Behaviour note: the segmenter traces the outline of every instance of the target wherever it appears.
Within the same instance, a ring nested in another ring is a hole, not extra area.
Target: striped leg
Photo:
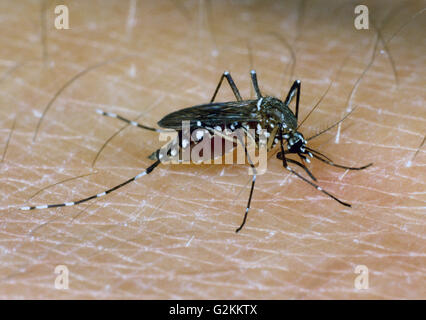
[[[103,192],[83,199],[73,202],[69,202],[58,204],[43,205],[35,206],[30,206],[22,207],[19,209],[23,210],[27,210],[42,209],[58,207],[71,206],[80,204],[86,202],[90,200],[104,196],[130,183],[152,172],[161,162],[162,161],[158,160],[155,162],[149,167],[145,170],[134,177],[110,189]]]
[[[297,91],[296,99],[295,116],[297,120],[298,118],[299,108],[300,94],[301,86],[301,82],[300,80],[296,80],[293,84],[289,91],[289,92],[285,100],[284,104],[289,107],[290,104],[293,98]]]
[[[236,85],[232,78],[232,77],[228,71],[225,71],[222,75],[214,93],[210,101],[211,104],[214,100],[220,88],[224,78],[226,78],[237,100],[238,101],[242,101],[242,98]]]
[[[256,93],[258,99],[262,98],[262,95],[258,86],[258,84],[256,72],[255,70],[251,70],[251,76],[253,87]]]
[[[350,207],[352,205],[345,202],[342,201],[322,188],[316,184],[308,180],[295,171],[291,168],[287,166],[286,169],[288,170],[304,181],[308,183],[319,191],[330,197],[339,203],[345,206]]]
[[[102,110],[98,109],[96,109],[96,111],[97,113],[102,115],[105,116],[118,119],[127,123],[133,126],[148,130],[156,132],[161,132],[161,130],[143,125],[135,121],[132,121],[125,118],[121,116],[114,113],[106,112]]]
[[[246,222],[251,203],[253,193],[256,180],[256,169],[253,163],[252,162],[250,157],[248,153],[246,145],[240,135],[238,135],[238,138],[240,142],[244,147],[246,156],[252,169],[253,169],[253,175],[251,187],[248,201],[242,223],[241,224],[236,230],[235,232],[238,233],[244,226]],[[249,135],[249,132],[246,131],[246,134]]]
[[[347,203],[342,201],[327,191],[323,189],[318,185],[315,183],[310,181],[292,169],[287,163],[287,159],[286,159],[283,145],[282,130],[280,130],[280,142],[282,158],[283,163],[283,167],[302,180],[306,182],[315,188],[319,191],[330,197],[341,204],[348,207],[351,207],[351,205]]]

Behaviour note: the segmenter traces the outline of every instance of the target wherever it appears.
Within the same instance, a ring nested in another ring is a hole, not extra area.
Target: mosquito
[[[350,167],[334,163],[329,157],[307,146],[308,141],[331,129],[343,121],[349,114],[331,126],[306,140],[298,129],[307,117],[298,125],[299,107],[301,88],[301,81],[297,80],[293,83],[284,101],[272,96],[263,96],[259,88],[256,71],[252,70],[250,74],[253,87],[256,95],[256,99],[244,100],[241,95],[230,73],[225,71],[221,76],[218,84],[209,103],[194,106],[178,110],[167,115],[158,122],[158,126],[165,129],[175,129],[181,138],[183,121],[189,122],[191,134],[196,130],[203,129],[212,134],[218,134],[222,137],[239,129],[247,133],[254,128],[256,134],[252,139],[259,144],[259,128],[265,129],[267,138],[267,151],[271,150],[278,144],[280,149],[276,157],[282,162],[282,166],[288,171],[314,188],[344,206],[351,207],[349,203],[344,202],[317,184],[317,180],[306,165],[313,158],[332,166],[348,170],[362,170],[368,168],[372,163],[359,167]],[[29,210],[73,206],[104,196],[154,171],[161,163],[160,148],[149,157],[155,161],[146,169],[137,175],[105,191],[77,201],[54,204],[20,207],[21,210]],[[236,99],[235,101],[221,102],[214,102],[225,78],[226,79]],[[153,128],[125,118],[116,114],[99,110],[95,110],[101,115],[121,120],[133,126],[161,133],[162,129]],[[254,170],[249,197],[243,219],[240,225],[236,230],[237,234],[245,225],[250,207],[256,180],[256,174],[254,166],[248,158],[251,167]],[[190,141],[179,138],[178,147],[179,152],[203,140],[204,139],[196,134],[197,138]],[[295,165],[303,169],[310,178],[306,178],[292,168],[290,164]],[[295,154],[299,157],[300,161],[288,158],[288,154]],[[295,113],[290,109],[290,105],[295,97]],[[248,157],[247,149],[244,145],[246,157]]]

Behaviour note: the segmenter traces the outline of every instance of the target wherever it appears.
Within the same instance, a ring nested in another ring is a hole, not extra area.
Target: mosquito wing
[[[190,127],[209,127],[221,126],[225,123],[230,124],[236,122],[240,123],[245,122],[256,122],[260,121],[260,117],[257,113],[257,100],[247,100],[243,101],[235,101],[219,103],[213,103],[194,106],[176,111],[167,115],[157,123],[160,127],[178,130],[182,129],[182,121],[190,121]],[[201,126],[199,124],[201,121]]]

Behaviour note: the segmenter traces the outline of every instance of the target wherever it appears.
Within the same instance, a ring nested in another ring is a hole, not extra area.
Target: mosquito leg
[[[304,170],[309,176],[313,181],[317,181],[317,179],[315,177],[305,165],[295,160],[290,159],[286,159],[287,162],[295,164],[304,169]]]
[[[249,197],[246,209],[243,220],[241,224],[236,230],[235,232],[238,233],[244,226],[246,222],[248,214],[250,207],[252,197],[256,180],[256,169],[252,162],[250,157],[247,151],[247,148],[243,140],[239,134],[238,136],[238,140],[239,138],[240,142],[244,147],[246,156],[252,169],[253,169],[253,175],[251,188]]]
[[[296,100],[296,104],[295,115],[296,119],[298,119],[299,107],[300,94],[301,86],[301,82],[300,80],[296,80],[291,87],[287,96],[284,103],[287,106],[289,106],[297,90]]]
[[[341,123],[358,107],[356,106],[354,106],[351,111],[348,112],[343,118],[336,122],[332,125],[316,134],[306,139],[308,141],[317,137],[330,130]]]
[[[45,209],[47,208],[60,207],[77,205],[88,201],[97,198],[104,196],[130,183],[152,172],[161,162],[162,161],[158,160],[155,162],[149,167],[134,177],[114,187],[103,192],[77,201],[58,204],[54,204],[34,206],[21,207],[20,209],[23,210]]]
[[[319,191],[325,194],[341,204],[348,207],[351,207],[351,205],[342,201],[327,191],[323,189],[315,183],[310,181],[295,171],[287,165],[287,161],[285,157],[284,146],[283,148],[282,130],[280,130],[280,137],[281,151],[283,163],[284,168],[291,172],[291,173],[295,175],[315,188]],[[289,163],[290,162],[289,160],[291,159],[288,159]]]
[[[287,162],[295,164],[304,169],[305,171],[310,177],[313,181],[317,181],[317,179],[315,177],[306,166],[303,162],[299,162],[291,159],[290,158],[286,158],[286,160]],[[303,155],[299,154],[299,157],[304,161],[305,161],[309,162],[310,160],[306,157]],[[281,160],[282,160],[282,151],[280,151],[279,153],[278,151],[277,158]]]
[[[251,70],[251,77],[252,83],[258,99],[262,98],[262,95],[258,86],[257,75],[255,70]]]
[[[301,175],[289,167],[285,168],[304,181],[308,183],[319,191],[323,193],[336,201],[341,204],[348,207],[352,207],[350,206],[352,205],[345,202],[342,201],[327,191],[321,188],[321,187],[305,178]]]
[[[114,118],[118,119],[131,125],[137,127],[148,130],[156,132],[161,132],[162,130],[146,126],[139,123],[138,122],[129,120],[121,116],[114,113],[106,112],[99,109],[95,109],[97,113],[107,117]]]
[[[237,87],[230,74],[228,71],[225,71],[222,75],[214,93],[210,101],[210,103],[212,103],[216,97],[217,94],[220,88],[224,78],[226,78],[237,100],[238,101],[242,101],[242,98]]]

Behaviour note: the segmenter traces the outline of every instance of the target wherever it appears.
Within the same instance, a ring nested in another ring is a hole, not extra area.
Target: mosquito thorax
[[[262,122],[262,126],[269,132],[273,131],[274,128],[278,128],[281,123],[282,131],[284,133],[288,133],[293,130],[295,131],[297,124],[297,120],[295,116],[291,110],[285,105],[283,101],[275,97],[270,96],[266,96],[258,100],[257,108],[263,121]]]

